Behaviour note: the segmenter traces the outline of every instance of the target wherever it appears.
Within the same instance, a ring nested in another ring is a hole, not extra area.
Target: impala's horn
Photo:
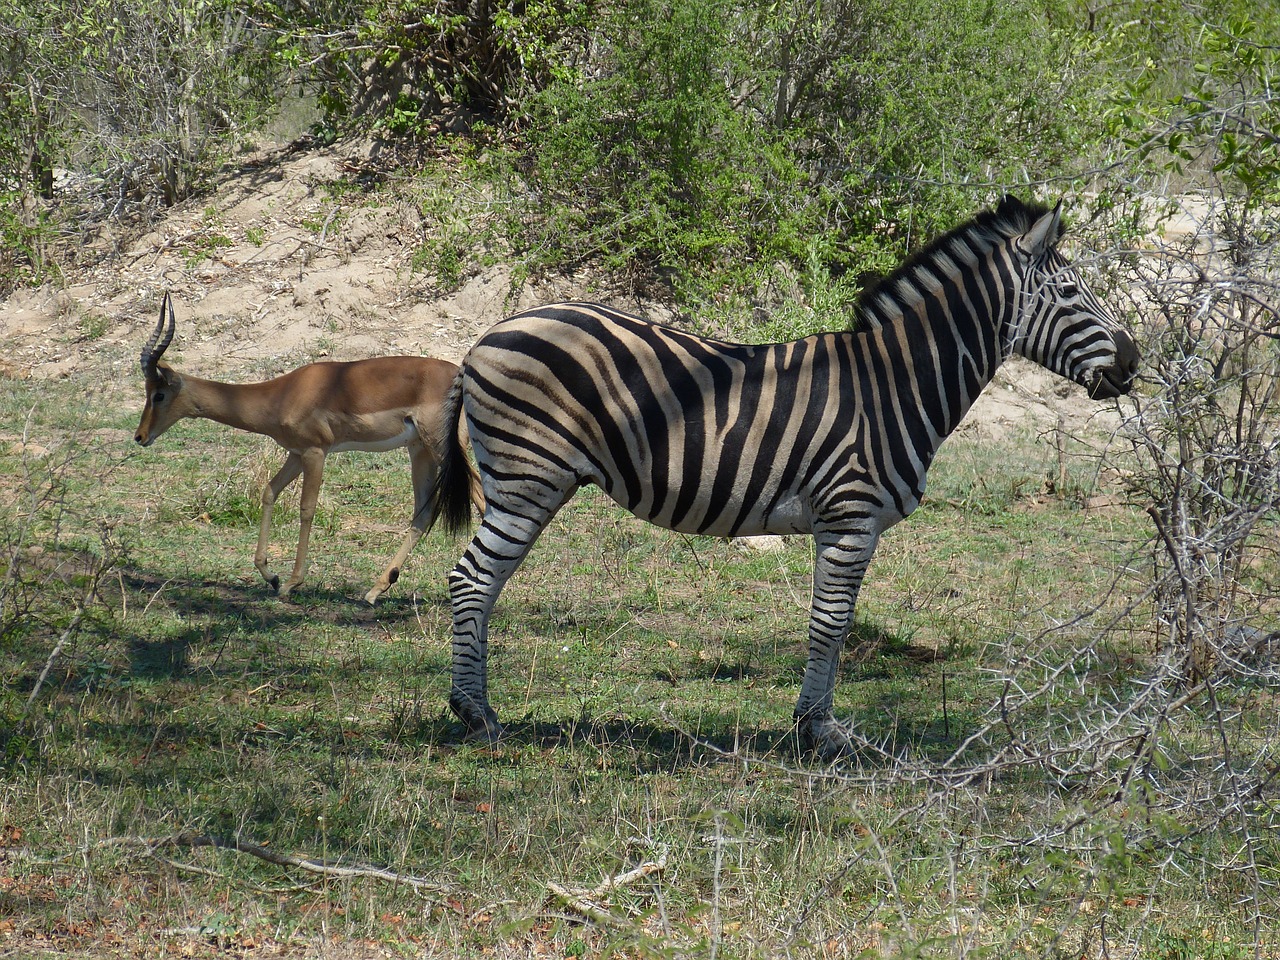
[[[174,334],[175,320],[170,295],[166,292],[160,310],[160,314],[153,334],[141,353],[141,364],[144,376],[148,381],[160,379],[157,363],[171,342]]]

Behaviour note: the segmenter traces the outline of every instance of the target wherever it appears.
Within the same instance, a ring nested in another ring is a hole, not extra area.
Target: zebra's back
[[[464,404],[482,468],[505,493],[542,502],[540,490],[559,500],[558,490],[592,482],[641,519],[684,532],[723,535],[810,532],[823,509],[823,494],[856,467],[858,425],[866,419],[852,390],[851,333],[830,333],[782,344],[744,345],[701,338],[599,305],[559,304],[528,311],[500,322],[482,337],[464,361]],[[519,465],[537,462],[540,469],[526,474]],[[830,424],[841,424],[840,436],[831,436]]]

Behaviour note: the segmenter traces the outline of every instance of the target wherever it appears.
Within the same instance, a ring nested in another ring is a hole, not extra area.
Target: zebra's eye
[[[1060,285],[1059,290],[1061,296],[1068,298],[1073,298],[1079,295],[1079,288],[1077,284],[1071,281],[1066,281]]]

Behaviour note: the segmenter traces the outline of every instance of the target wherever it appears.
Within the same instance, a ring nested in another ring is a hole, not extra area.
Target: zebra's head
[[[1029,207],[1011,197],[1006,197],[996,214],[1030,223],[1010,240],[1016,275],[1021,278],[1021,296],[1006,327],[1006,353],[1015,352],[1085,387],[1092,398],[1105,399],[1129,393],[1141,355],[1133,339],[1104,304],[1089,289],[1080,273],[1055,247],[1063,232],[1059,205],[1050,211]]]

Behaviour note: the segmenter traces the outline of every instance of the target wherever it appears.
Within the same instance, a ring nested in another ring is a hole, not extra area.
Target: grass
[[[958,438],[938,458],[925,506],[885,537],[867,580],[837,690],[837,713],[852,720],[865,745],[836,767],[796,754],[789,722],[802,671],[811,544],[800,537],[769,553],[727,541],[679,536],[634,521],[593,490],[580,494],[549,529],[502,597],[493,625],[491,696],[512,734],[498,749],[465,742],[447,709],[449,616],[443,578],[462,546],[435,533],[421,543],[399,583],[376,610],[359,600],[397,544],[412,499],[401,455],[332,457],[313,540],[311,577],[289,603],[270,597],[252,565],[258,486],[280,460],[272,444],[207,423],[185,422],[145,452],[132,448],[133,395],[82,398],[71,383],[5,382],[0,438],[0,528],[11,558],[0,619],[4,777],[0,781],[0,946],[83,955],[559,956],[832,957],[885,956],[1276,956],[1272,934],[1252,919],[1275,914],[1275,799],[1266,785],[1234,814],[1208,818],[1179,794],[1177,780],[1214,764],[1215,717],[1233,716],[1232,747],[1261,749],[1276,734],[1273,691],[1245,683],[1220,691],[1222,712],[1189,708],[1141,776],[1125,781],[1131,750],[1091,765],[1068,751],[1043,758],[1139,694],[1154,662],[1131,563],[1148,531],[1138,508],[1083,509],[1095,484],[1087,462],[1072,459],[1065,492],[1056,455],[1027,436],[980,448]],[[366,877],[324,879],[219,847],[145,844],[184,834],[240,838],[295,857],[378,865],[425,881],[418,889]],[[285,499],[273,534],[273,562],[283,567],[296,541],[296,507]],[[28,712],[27,700],[78,606],[84,611]],[[613,891],[562,896],[555,889],[586,890],[645,863],[650,871]],[[1002,701],[1023,744],[1043,752],[1022,763],[998,717]]]

